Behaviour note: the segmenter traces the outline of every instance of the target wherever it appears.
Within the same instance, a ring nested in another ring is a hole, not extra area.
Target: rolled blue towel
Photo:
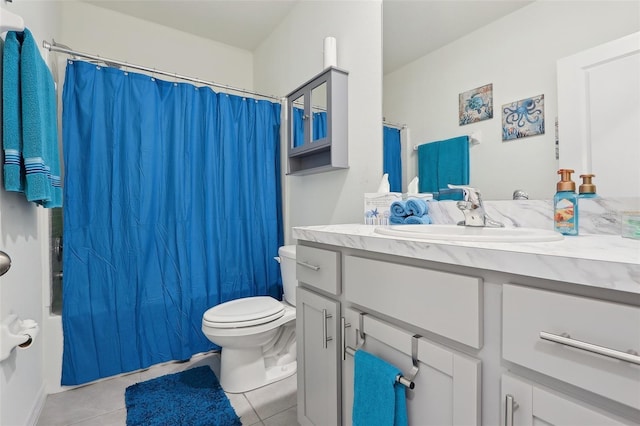
[[[411,215],[417,216],[421,216],[425,215],[428,211],[428,206],[425,200],[416,198],[410,198],[406,200],[406,211]]]
[[[405,224],[404,223],[405,217],[403,217],[391,215],[389,218],[389,223],[393,225]]]
[[[395,201],[391,204],[390,209],[391,217],[395,216],[403,218],[409,215],[408,211],[407,213],[406,203],[405,201]]]
[[[404,219],[404,224],[431,224],[431,218],[427,215],[426,214],[422,216],[409,216]]]

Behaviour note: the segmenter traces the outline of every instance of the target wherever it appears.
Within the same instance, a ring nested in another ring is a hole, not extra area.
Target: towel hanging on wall
[[[62,195],[58,149],[57,112],[54,80],[48,67],[41,55],[35,39],[29,30],[25,28],[23,32],[7,32],[3,57],[5,73],[3,79],[3,124],[5,128],[3,139],[5,154],[5,189],[9,191],[24,192],[27,199],[48,208],[62,207]]]
[[[465,185],[469,185],[469,139],[467,135],[430,143],[423,144],[418,147],[418,162],[419,192],[437,192],[442,188],[447,188],[447,184]]]

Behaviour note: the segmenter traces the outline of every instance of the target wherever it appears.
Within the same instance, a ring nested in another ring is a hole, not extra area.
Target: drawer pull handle
[[[640,356],[632,353],[634,351],[624,352],[578,340],[572,338],[567,334],[559,335],[541,331],[539,335],[541,339],[550,341],[594,353],[634,364],[640,365]]]
[[[327,309],[323,309],[322,312],[323,319],[322,324],[323,325],[322,330],[323,347],[324,349],[328,348],[328,342],[332,340],[333,340],[333,338],[329,336],[327,336],[327,319],[332,318],[332,315],[327,313]]]
[[[311,269],[315,271],[319,271],[321,267],[314,265],[301,261],[297,261],[296,263],[301,266]]]
[[[516,403],[512,395],[507,394],[505,398],[505,426],[514,426],[514,411],[519,407],[517,401]]]

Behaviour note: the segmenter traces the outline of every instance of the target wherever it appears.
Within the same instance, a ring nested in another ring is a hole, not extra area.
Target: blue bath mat
[[[219,383],[215,375],[208,366],[202,366],[174,374],[167,375],[130,386],[126,389],[125,398],[127,413],[126,426],[142,425],[147,426],[240,426],[241,423]]]

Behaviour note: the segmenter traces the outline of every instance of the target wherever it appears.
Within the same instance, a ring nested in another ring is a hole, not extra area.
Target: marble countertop
[[[336,225],[293,227],[293,235],[295,239],[432,261],[566,282],[640,294],[640,240],[623,238],[619,235],[591,234],[586,233],[572,237],[565,237],[563,241],[527,243],[491,243],[485,242],[429,241],[421,239],[401,238],[374,233],[375,226],[360,224],[342,224]]]

